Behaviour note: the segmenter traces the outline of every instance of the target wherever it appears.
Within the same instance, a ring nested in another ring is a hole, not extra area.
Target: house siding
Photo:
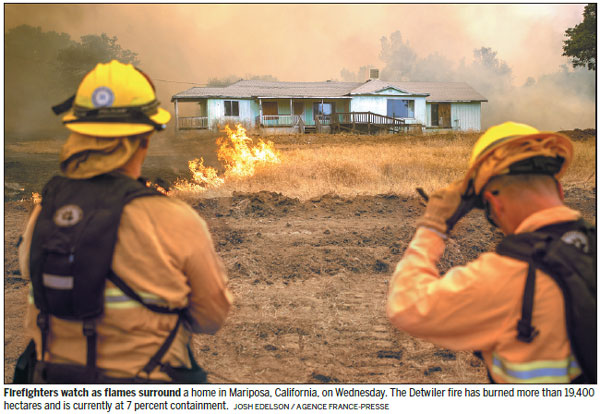
[[[219,121],[227,122],[227,121],[248,123],[253,127],[255,124],[255,117],[259,112],[258,104],[251,99],[229,98],[231,99],[208,99],[207,106],[207,114],[212,126],[212,122]],[[225,101],[239,101],[239,116],[235,117],[225,117]]]
[[[451,111],[452,127],[458,130],[466,131],[468,130],[481,131],[481,102],[460,102],[460,103],[451,103]]]

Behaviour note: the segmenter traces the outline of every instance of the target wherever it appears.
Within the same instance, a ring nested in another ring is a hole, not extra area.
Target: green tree
[[[65,132],[59,118],[53,114],[50,107],[65,99],[74,93],[83,76],[97,64],[115,59],[128,63],[139,64],[137,54],[120,46],[116,37],[111,37],[105,34],[82,36],[79,42],[72,40],[68,34],[51,31],[45,32],[39,27],[21,25],[6,31],[5,36],[5,137],[8,141],[16,140],[46,138],[54,136],[63,136]]]
[[[596,70],[596,34],[597,22],[596,11],[597,9],[596,4],[589,4],[584,8],[583,17],[583,22],[573,27],[566,30],[565,35],[567,39],[563,41],[563,56],[567,56],[571,58],[571,62],[574,68],[579,67],[587,67],[588,70]]]

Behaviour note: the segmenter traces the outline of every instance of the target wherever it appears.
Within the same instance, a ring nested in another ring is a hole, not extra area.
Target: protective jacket
[[[416,232],[396,270],[390,284],[387,311],[389,319],[398,328],[440,346],[456,350],[480,350],[492,380],[499,383],[567,383],[580,376],[581,370],[572,353],[566,329],[564,301],[560,288],[550,276],[537,269],[532,319],[540,333],[530,344],[518,341],[516,327],[521,315],[523,294],[528,268],[528,263],[492,252],[486,253],[464,266],[453,267],[441,277],[436,266],[445,249],[444,240],[436,233],[421,226]],[[563,205],[537,212],[525,219],[515,230],[515,234],[533,231],[547,225],[580,219],[579,213]]]
[[[226,286],[226,277],[222,263],[214,251],[210,235],[203,220],[186,203],[166,197],[144,197],[133,198],[123,209],[112,256],[112,269],[144,302],[170,309],[186,309],[185,329],[179,329],[162,362],[174,367],[190,367],[191,363],[187,348],[191,332],[214,333],[222,325],[231,303],[231,295]],[[97,342],[97,365],[107,376],[119,378],[140,377],[140,371],[161,346],[178,321],[178,314],[156,313],[144,306],[108,280],[104,287],[104,312],[96,324]],[[82,322],[50,316],[50,330],[47,340],[44,360],[48,363],[86,365],[86,340],[82,333]],[[30,217],[18,251],[22,275],[30,277],[30,257],[33,236],[39,229],[35,227],[48,220],[39,219],[41,209],[38,205]],[[26,319],[27,333],[35,340],[38,358],[42,357],[41,334],[37,322],[38,310],[34,303],[34,291],[30,288],[29,303]],[[64,218],[58,213],[53,220],[61,226],[61,220],[74,220],[78,213],[76,208],[70,206],[63,212]],[[64,284],[67,279],[44,273],[44,284]],[[169,381],[167,374],[157,369],[148,375],[148,380]],[[103,249],[106,243],[98,241],[98,248]],[[102,262],[94,257],[90,265]],[[76,263],[78,268],[86,263]]]

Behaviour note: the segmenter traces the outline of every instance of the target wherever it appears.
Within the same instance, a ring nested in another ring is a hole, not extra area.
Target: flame
[[[157,190],[159,192],[165,195],[168,195],[168,191],[160,185],[153,183],[149,180],[146,180],[146,184],[145,182],[146,187],[153,188]]]
[[[228,136],[218,138],[216,142],[219,147],[216,156],[226,169],[220,178],[217,170],[211,167],[204,166],[203,158],[188,161],[188,167],[192,174],[192,182],[185,180],[178,180],[173,187],[179,190],[196,191],[203,191],[209,188],[216,188],[223,184],[226,179],[233,178],[254,176],[257,166],[273,163],[280,163],[279,153],[275,150],[274,145],[270,140],[266,142],[259,139],[258,143],[254,146],[252,139],[247,136],[245,128],[239,123],[234,131],[228,125],[224,128]]]

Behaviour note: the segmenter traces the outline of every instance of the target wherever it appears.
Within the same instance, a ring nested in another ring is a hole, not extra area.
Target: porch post
[[[262,100],[263,99],[259,98],[259,127],[262,126],[263,119],[263,115]]]
[[[179,131],[178,111],[178,101],[176,98],[174,101],[175,120],[176,121],[175,126],[175,130],[176,132]]]
[[[294,119],[293,102],[293,101],[292,97],[291,99],[290,97],[290,118],[293,125]]]

